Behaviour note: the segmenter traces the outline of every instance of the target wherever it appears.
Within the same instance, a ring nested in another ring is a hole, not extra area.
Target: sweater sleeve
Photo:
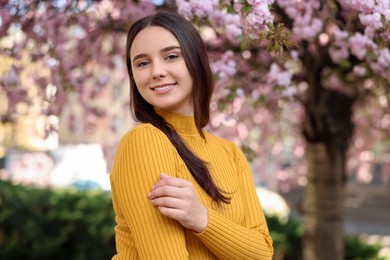
[[[272,259],[273,255],[273,247],[272,242],[261,206],[256,193],[253,177],[248,163],[244,155],[237,146],[237,162],[239,171],[238,176],[238,192],[241,193],[244,211],[244,224],[240,225],[225,218],[213,209],[208,208],[209,220],[208,225],[205,230],[200,233],[196,234],[209,249],[220,259]]]
[[[162,215],[156,207],[152,205],[147,196],[150,191],[152,186],[159,180],[159,173],[164,172],[170,175],[174,176],[176,172],[176,162],[175,155],[176,151],[165,135],[158,130],[150,126],[145,126],[134,130],[127,134],[121,141],[118,147],[111,176],[111,183],[114,209],[117,216],[116,219],[121,219],[116,228],[116,236],[117,254],[114,259],[130,259],[130,255],[135,255],[132,250],[136,250],[139,259],[188,259],[189,257],[186,249],[184,231],[179,223]]]

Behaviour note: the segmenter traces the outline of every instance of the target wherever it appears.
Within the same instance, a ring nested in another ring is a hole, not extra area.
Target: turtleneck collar
[[[201,136],[200,135],[196,127],[194,117],[192,116],[187,116],[171,112],[165,111],[155,107],[155,109],[156,113],[163,117],[166,122],[173,126],[177,133],[181,135]]]

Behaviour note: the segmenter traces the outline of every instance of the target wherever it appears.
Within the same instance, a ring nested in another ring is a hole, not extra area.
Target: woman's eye
[[[143,67],[149,64],[150,63],[146,61],[142,61],[137,63],[137,67]]]
[[[166,60],[172,60],[178,58],[178,55],[174,54],[170,54],[166,56]]]

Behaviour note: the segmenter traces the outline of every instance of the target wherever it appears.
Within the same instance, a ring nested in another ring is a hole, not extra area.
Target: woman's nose
[[[163,65],[164,64],[158,63],[160,62],[156,62],[153,64],[153,68],[152,75],[153,79],[164,78],[167,74],[167,73]]]
[[[163,73],[160,72],[152,74],[153,79],[164,78],[165,76]]]

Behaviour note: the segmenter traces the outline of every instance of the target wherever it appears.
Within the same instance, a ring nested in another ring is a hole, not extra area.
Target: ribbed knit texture
[[[200,136],[195,126],[193,117],[158,111],[176,130],[194,153],[208,163],[214,182],[223,190],[229,192],[230,204],[215,205],[191,175],[174,147],[162,132],[150,124],[140,124],[127,133],[122,139],[118,147],[113,168],[110,176],[113,202],[117,224],[115,228],[117,253],[112,259],[118,260],[123,259],[167,259],[171,260],[178,259],[272,259],[273,251],[272,242],[256,192],[250,168],[241,150],[233,143],[205,132],[205,140]],[[153,185],[158,181],[160,172],[176,177],[191,181],[194,185],[200,200],[208,209],[208,226],[203,232],[199,233],[183,228],[178,222],[162,215],[156,207],[152,205],[147,196]]]

